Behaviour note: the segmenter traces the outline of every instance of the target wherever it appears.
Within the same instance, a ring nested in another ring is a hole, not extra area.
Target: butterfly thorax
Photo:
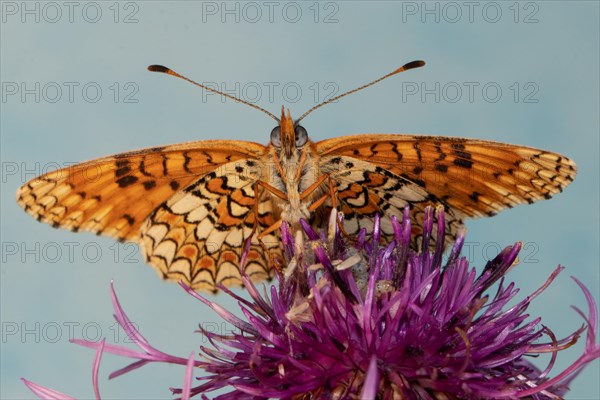
[[[300,219],[310,220],[310,206],[325,193],[324,185],[317,184],[321,174],[318,162],[319,156],[314,143],[308,139],[307,131],[301,126],[294,122],[288,110],[287,115],[282,107],[280,124],[271,131],[271,143],[262,161],[266,168],[261,177],[261,181],[265,190],[265,196],[270,196],[274,214],[294,227],[298,227]]]
[[[271,146],[264,160],[265,170],[261,180],[268,185],[284,193],[288,199],[284,199],[268,190],[264,190],[271,198],[274,208],[274,213],[279,215],[281,219],[296,227],[301,219],[310,220],[310,205],[324,194],[325,190],[324,184],[309,192],[303,198],[302,196],[319,178],[318,156],[314,150],[314,145],[310,140],[303,148],[295,149],[288,158],[284,151]]]

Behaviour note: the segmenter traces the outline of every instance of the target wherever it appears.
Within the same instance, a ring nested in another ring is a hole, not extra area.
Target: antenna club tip
[[[171,71],[170,69],[164,66],[160,65],[149,65],[147,69],[152,72],[170,73]]]
[[[422,67],[426,65],[425,61],[419,60],[415,60],[417,61],[413,61],[406,64],[401,67],[402,70],[407,70]]]

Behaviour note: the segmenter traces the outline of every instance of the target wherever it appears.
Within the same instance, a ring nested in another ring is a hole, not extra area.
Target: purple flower
[[[460,235],[442,267],[443,240],[438,240],[434,251],[410,251],[410,218],[406,208],[401,222],[392,217],[395,240],[385,247],[379,244],[379,219],[375,221],[373,238],[367,241],[363,232],[351,246],[338,230],[338,216],[334,210],[328,232],[316,232],[304,223],[304,232],[294,236],[283,224],[282,239],[288,264],[284,277],[279,275],[279,287],[271,286],[264,295],[247,276],[242,277],[252,300],[245,300],[223,287],[225,292],[237,299],[244,315],[244,320],[185,287],[187,291],[237,328],[233,334],[225,335],[199,330],[210,340],[212,347],[199,347],[204,358],[199,361],[171,356],[154,349],[132,325],[112,292],[116,319],[142,351],[131,350],[120,346],[76,340],[79,344],[136,359],[134,363],[113,373],[112,378],[153,361],[188,365],[184,389],[171,389],[186,398],[224,388],[230,390],[217,399],[318,398],[410,399],[509,398],[552,398],[565,394],[568,384],[586,364],[600,356],[600,345],[595,343],[598,315],[595,301],[583,284],[575,279],[582,290],[589,306],[588,316],[576,309],[588,324],[561,340],[540,324],[541,318],[528,319],[527,307],[556,277],[563,268],[558,267],[540,289],[513,306],[507,305],[518,292],[513,283],[505,284],[503,277],[516,260],[521,243],[508,247],[487,264],[479,277],[460,254],[464,236]],[[565,370],[549,377],[558,352],[571,346],[586,329],[587,337],[584,353]],[[425,214],[423,248],[428,250],[434,231],[434,211],[430,207]],[[542,372],[525,358],[540,353],[552,353],[547,369]],[[206,370],[198,386],[191,387],[192,365]],[[437,209],[437,238],[444,237],[444,214]],[[493,296],[485,292],[498,282]]]

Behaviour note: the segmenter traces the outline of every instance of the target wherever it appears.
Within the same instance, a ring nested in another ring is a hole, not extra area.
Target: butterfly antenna
[[[313,107],[306,112],[299,118],[295,121],[295,125],[296,124],[305,117],[312,112],[321,107],[325,105],[336,101],[343,97],[364,89],[373,85],[387,78],[407,70],[424,66],[426,62],[418,60],[410,62],[395,70],[369,83],[359,87],[327,100]]]
[[[184,76],[179,74],[171,69],[161,65],[150,65],[147,70],[154,72],[158,72],[168,74],[184,80],[194,85],[202,88],[208,91],[212,92],[239,102],[245,104],[262,112],[268,115],[279,123],[279,119],[273,114],[257,105],[222,92],[204,85],[196,82]]]

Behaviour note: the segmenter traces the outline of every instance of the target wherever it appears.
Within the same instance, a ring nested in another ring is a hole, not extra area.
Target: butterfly
[[[250,247],[244,267],[245,274],[256,280],[273,276],[273,259],[283,259],[279,228],[283,221],[298,230],[301,218],[316,227],[324,227],[331,207],[344,213],[343,230],[351,237],[364,228],[370,233],[376,213],[382,216],[381,229],[382,237],[389,240],[393,234],[391,216],[400,214],[409,205],[416,238],[421,232],[425,206],[444,206],[449,241],[462,229],[465,219],[492,216],[505,209],[553,197],[575,178],[576,168],[574,161],[557,153],[516,145],[464,138],[391,134],[365,134],[339,137],[313,142],[299,121],[319,107],[403,71],[424,65],[423,61],[414,61],[370,83],[317,105],[295,120],[283,108],[279,118],[256,105],[236,99],[268,114],[279,123],[271,132],[269,145],[235,140],[208,140],[143,149],[101,158],[47,173],[26,183],[17,192],[17,202],[39,221],[74,231],[87,231],[139,244],[145,259],[165,280],[182,281],[196,290],[217,291],[218,285],[240,285],[240,258],[247,240]],[[208,90],[215,90],[196,83],[163,66],[149,66],[150,70],[176,76]]]

